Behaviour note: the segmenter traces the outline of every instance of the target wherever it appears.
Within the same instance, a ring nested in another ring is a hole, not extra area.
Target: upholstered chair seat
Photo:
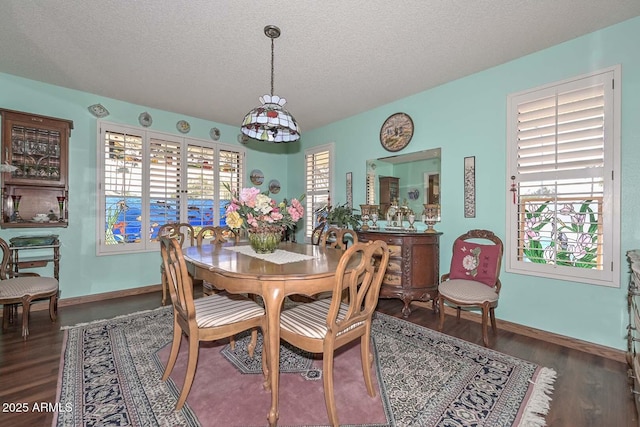
[[[195,317],[196,323],[199,328],[205,328],[222,326],[240,322],[264,315],[264,309],[253,301],[241,295],[225,294],[214,294],[202,298],[194,299],[194,303],[196,316]],[[251,357],[253,354],[253,348],[248,349]]]
[[[482,283],[474,281],[461,279],[451,279],[444,282],[439,286],[439,292],[447,299],[452,299],[463,303],[467,303],[471,304],[480,301],[494,302],[497,301],[499,296],[494,289]]]
[[[26,277],[18,277],[5,280],[0,287],[0,299],[6,299],[21,298],[25,295],[30,295],[52,293],[57,293],[59,285],[57,279],[50,277]]]

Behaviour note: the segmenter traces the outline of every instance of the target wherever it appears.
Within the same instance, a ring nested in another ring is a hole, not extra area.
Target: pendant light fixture
[[[241,128],[241,132],[249,137],[262,142],[277,142],[275,143],[297,141],[300,137],[299,128],[294,118],[284,107],[287,99],[274,95],[274,39],[279,37],[281,33],[279,28],[273,25],[269,25],[264,28],[264,32],[267,37],[271,39],[271,91],[270,95],[264,95],[259,98],[261,105],[251,110],[244,118]]]

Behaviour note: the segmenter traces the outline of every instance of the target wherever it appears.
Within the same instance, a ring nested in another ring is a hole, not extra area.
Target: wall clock
[[[408,145],[413,135],[414,127],[411,117],[405,113],[395,113],[386,119],[381,128],[380,133],[380,141],[383,147],[388,151],[395,152],[403,149]]]

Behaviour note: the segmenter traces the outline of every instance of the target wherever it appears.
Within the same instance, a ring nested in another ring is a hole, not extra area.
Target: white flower
[[[269,197],[263,194],[258,194],[256,198],[256,209],[260,211],[260,212],[265,215],[270,213],[272,209],[272,199]]]
[[[464,268],[469,271],[474,270],[477,266],[476,262],[476,258],[472,255],[468,255],[463,258],[462,263]]]

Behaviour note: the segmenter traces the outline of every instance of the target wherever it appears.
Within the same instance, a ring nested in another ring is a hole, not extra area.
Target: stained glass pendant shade
[[[251,110],[244,118],[241,128],[242,133],[256,140],[266,142],[291,142],[296,141],[300,138],[300,134],[298,125],[294,118],[284,107],[286,99],[273,94],[274,70],[274,39],[280,36],[280,28],[270,25],[264,28],[265,35],[271,39],[271,94],[262,95],[259,100],[263,104]]]

